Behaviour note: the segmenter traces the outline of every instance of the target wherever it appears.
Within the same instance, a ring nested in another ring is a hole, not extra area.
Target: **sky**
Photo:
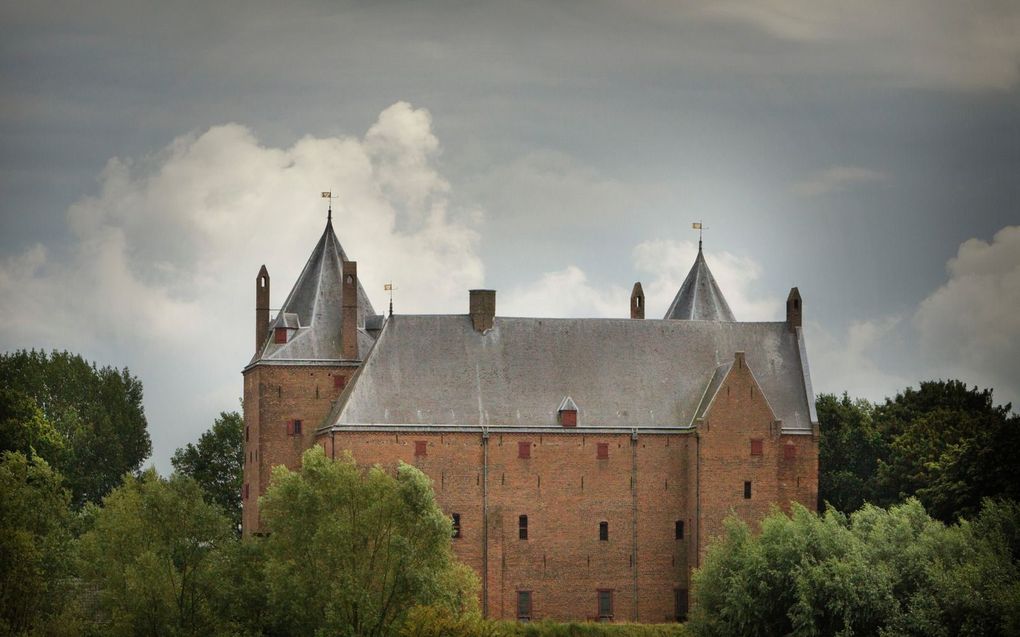
[[[466,313],[469,287],[497,288],[497,315],[627,317],[631,285],[643,282],[649,317],[662,315],[694,260],[698,238],[690,223],[703,221],[706,258],[739,321],[780,320],[789,288],[800,287],[814,390],[879,400],[926,379],[953,378],[994,390],[995,401],[1020,403],[1020,36],[1020,6],[1017,2],[930,0],[835,2],[809,0],[445,2],[99,2],[0,3],[0,351],[66,348],[100,364],[127,367],[143,381],[155,466],[166,472],[174,449],[197,439],[220,411],[240,409],[241,370],[253,354],[254,281],[262,263],[270,270],[273,308],[280,306],[326,223],[321,190],[334,191],[334,226],[377,311],[389,303],[382,284],[393,281],[397,313]]]

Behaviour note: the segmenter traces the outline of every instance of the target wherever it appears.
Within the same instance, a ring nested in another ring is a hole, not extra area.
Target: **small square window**
[[[797,456],[797,447],[794,445],[784,445],[784,460],[795,460]]]
[[[675,589],[675,620],[678,622],[686,621],[688,613],[688,589]]]
[[[524,540],[528,539],[528,515],[519,515],[519,539]]]
[[[744,481],[744,499],[751,499],[752,489],[752,485],[751,481]]]
[[[675,523],[675,539],[680,540],[684,539],[684,520],[676,520]]]
[[[453,534],[453,538],[461,538],[461,521],[459,513],[452,513]]]
[[[609,444],[607,443],[601,442],[597,444],[597,459],[609,459]]]
[[[517,619],[520,621],[530,621],[532,617],[532,613],[531,606],[532,606],[531,591],[517,591]]]
[[[530,457],[531,445],[530,441],[519,441],[518,444],[518,458],[523,459],[529,459]]]
[[[598,617],[599,621],[611,621],[613,618],[613,599],[612,590],[598,590],[597,594],[598,606]]]
[[[414,453],[416,457],[427,456],[427,441],[419,440],[415,442],[415,451]]]
[[[763,440],[759,439],[751,439],[751,456],[763,456]]]
[[[599,541],[608,541],[609,537],[609,531],[608,522],[604,521],[599,523]]]

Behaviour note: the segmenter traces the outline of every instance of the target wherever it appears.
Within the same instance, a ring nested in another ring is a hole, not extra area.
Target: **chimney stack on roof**
[[[642,287],[640,282],[636,282],[633,287],[630,302],[630,319],[645,319],[645,299]]]
[[[794,331],[802,326],[802,300],[797,287],[792,287],[786,303],[786,320],[789,331]]]
[[[347,360],[357,360],[359,355],[358,348],[358,297],[357,261],[344,261],[342,271],[343,279],[342,290],[341,343],[341,358]]]
[[[258,356],[268,337],[269,332],[270,278],[266,266],[263,264],[256,278],[256,331],[255,335],[256,341],[256,356]]]
[[[478,332],[483,333],[492,328],[494,322],[495,308],[495,302],[496,290],[475,289],[469,291],[469,312],[473,327]]]

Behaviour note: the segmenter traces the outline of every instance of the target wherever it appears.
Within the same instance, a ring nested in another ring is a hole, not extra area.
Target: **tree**
[[[64,463],[66,451],[65,442],[60,433],[46,417],[34,399],[23,392],[7,387],[0,387],[0,451],[20,451],[27,456],[38,455],[57,465]]]
[[[67,577],[72,571],[71,537],[68,531],[69,511],[69,494],[61,485],[61,479],[43,459],[18,452],[4,452],[0,457],[0,634],[25,634],[38,627],[59,611],[67,591]]]
[[[980,515],[972,523],[965,521],[949,527],[930,517],[917,499],[884,510],[869,504],[848,516],[832,509],[819,516],[796,504],[790,517],[775,509],[763,522],[759,536],[735,516],[726,521],[726,535],[710,546],[701,568],[695,571],[693,593],[695,603],[688,627],[698,636],[727,635],[957,635],[1020,634],[1020,507],[1015,503],[986,502]]]
[[[197,445],[190,443],[176,451],[172,459],[172,464],[178,472],[194,479],[205,493],[208,500],[222,508],[234,524],[235,530],[239,533],[241,518],[241,492],[244,455],[244,425],[242,416],[236,412],[222,412],[211,428],[200,436]]]
[[[821,394],[816,402],[820,430],[819,451],[819,509],[827,504],[847,513],[855,511],[867,501],[873,499],[876,488],[874,482],[879,456],[883,454],[886,444],[873,422],[874,405],[863,399],[852,400],[845,392],[841,398],[831,394]]]
[[[394,476],[377,467],[365,470],[357,466],[349,453],[337,461],[329,460],[317,445],[303,454],[301,471],[295,472],[281,466],[274,468],[271,483],[261,502],[262,521],[269,535],[264,538],[269,604],[275,614],[274,623],[280,631],[296,635],[318,634],[372,636],[393,634],[412,606],[438,604],[465,610],[477,606],[477,581],[471,569],[454,561],[451,546],[452,523],[436,504],[429,479],[416,468],[401,463]]]
[[[100,589],[99,606],[111,620],[107,628],[110,635],[205,635],[217,632],[220,621],[214,603],[218,598],[217,552],[235,541],[227,519],[218,508],[206,502],[195,480],[179,475],[163,480],[151,469],[139,477],[126,476],[123,484],[108,495],[95,517],[93,528],[81,538],[83,573],[85,580]]]
[[[921,382],[919,389],[908,388],[874,409],[874,423],[887,445],[879,457],[875,486],[875,503],[884,505],[899,502],[915,494],[935,517],[948,522],[958,517],[975,515],[985,497],[1007,497],[1020,500],[1020,486],[1015,478],[1020,464],[1013,450],[1020,448],[1020,417],[1011,414],[1011,405],[994,406],[991,389],[979,390],[956,380]]]
[[[0,355],[0,386],[31,398],[61,436],[66,455],[47,459],[65,478],[72,493],[72,502],[76,507],[88,502],[97,502],[120,482],[124,473],[137,471],[152,450],[142,403],[142,383],[126,369],[119,370],[109,367],[98,368],[78,355],[55,351],[50,354],[23,350]]]

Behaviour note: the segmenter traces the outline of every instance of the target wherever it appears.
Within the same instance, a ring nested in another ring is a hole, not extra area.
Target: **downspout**
[[[637,564],[638,556],[637,530],[638,522],[637,518],[638,514],[638,470],[637,449],[638,437],[637,430],[633,428],[631,436],[632,466],[631,474],[632,492],[632,569],[633,591],[632,621],[639,622],[638,573],[638,568]]]
[[[489,614],[488,609],[488,581],[489,577],[488,560],[489,549],[488,544],[488,529],[489,525],[487,500],[488,492],[488,441],[489,435],[486,427],[482,432],[481,437],[483,456],[482,479],[482,494],[483,516],[482,539],[483,546],[482,559],[482,606],[483,618],[488,618]]]

